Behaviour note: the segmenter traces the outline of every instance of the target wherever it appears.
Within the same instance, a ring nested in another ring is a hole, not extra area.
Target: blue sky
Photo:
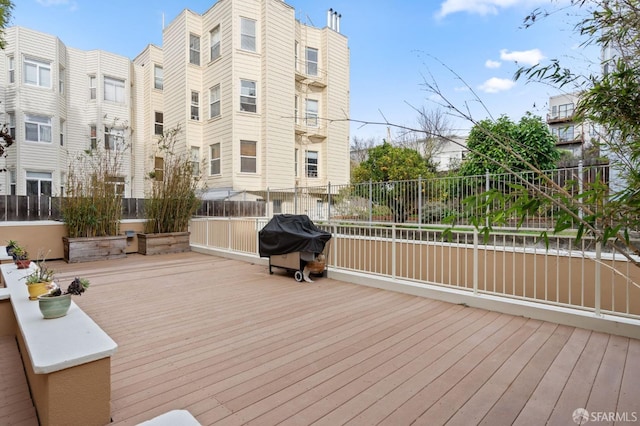
[[[348,37],[351,56],[351,119],[363,121],[385,121],[411,127],[417,127],[417,109],[438,109],[437,99],[425,89],[424,82],[436,83],[442,93],[459,108],[470,110],[475,119],[506,115],[517,121],[527,110],[545,117],[548,97],[561,92],[546,85],[512,81],[519,64],[547,63],[555,58],[581,71],[593,70],[599,61],[597,49],[580,47],[581,41],[572,29],[576,19],[565,11],[557,13],[528,29],[521,29],[524,17],[536,8],[557,9],[565,0],[305,0],[288,0],[300,21],[319,27],[326,26],[326,12],[330,7],[342,14],[340,31]],[[14,0],[15,6],[11,23],[58,36],[68,46],[85,50],[101,49],[133,58],[148,44],[162,45],[162,22],[170,23],[185,7],[201,14],[214,4],[216,0],[109,0]],[[373,138],[379,143],[387,134],[387,126],[352,123],[350,137]],[[449,120],[452,128],[463,134],[470,128],[470,123],[452,116]]]

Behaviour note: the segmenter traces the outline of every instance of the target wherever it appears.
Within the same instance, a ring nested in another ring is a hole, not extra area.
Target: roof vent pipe
[[[341,14],[338,14],[337,19],[336,30],[339,34],[340,32],[340,26]]]
[[[332,24],[333,22],[332,29],[335,30],[336,30],[337,26],[337,20],[338,12],[336,11],[334,11],[333,15],[333,19]]]
[[[332,16],[333,10],[331,7],[327,12],[327,26],[330,28],[332,28]]]

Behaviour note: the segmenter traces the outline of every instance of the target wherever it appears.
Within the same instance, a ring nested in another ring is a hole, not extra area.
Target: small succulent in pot
[[[47,294],[40,296],[45,297],[59,296],[67,294],[74,295],[80,295],[86,291],[90,284],[89,279],[83,278],[75,277],[73,281],[69,285],[64,293],[61,288],[57,286]]]

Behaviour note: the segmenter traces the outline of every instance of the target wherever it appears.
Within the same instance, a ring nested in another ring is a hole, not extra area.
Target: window
[[[89,76],[89,87],[90,97],[91,101],[96,99],[97,85],[97,81],[96,76]]]
[[[191,91],[191,119],[194,120],[199,120],[199,92],[195,91]]]
[[[278,214],[282,213],[282,200],[273,200],[273,212],[274,214]]]
[[[216,26],[210,33],[210,60],[212,61],[216,59],[221,56],[220,47],[220,27]]]
[[[61,119],[60,122],[60,146],[64,146],[64,141],[65,125],[65,121]]]
[[[191,152],[191,160],[192,174],[195,176],[199,175],[200,173],[199,167],[200,163],[200,151],[199,147],[196,147],[192,146],[190,150]]]
[[[210,118],[212,118],[220,116],[220,85],[216,85],[210,89]]]
[[[110,188],[115,194],[120,196],[124,196],[125,190],[125,178],[120,176],[111,176],[107,178],[106,183],[108,188]]]
[[[163,69],[161,66],[155,65],[154,68],[154,88],[159,90],[163,90]]]
[[[15,113],[11,112],[9,113],[8,114],[8,123],[9,133],[11,137],[15,140],[16,136],[16,128]]]
[[[312,76],[318,76],[318,50],[314,48],[307,47],[305,52],[306,68],[306,74]]]
[[[65,172],[61,172],[60,175],[60,182],[61,180],[60,188],[60,192],[61,196],[65,196],[65,183],[67,179],[66,178],[66,174]]]
[[[104,77],[104,100],[113,102],[124,103],[124,94],[125,84],[124,80],[107,77]]]
[[[16,195],[16,172],[15,170],[11,170],[10,173],[10,195]]]
[[[47,88],[51,88],[51,70],[50,63],[47,63],[31,59],[24,58],[24,83],[28,85],[32,85]]]
[[[552,128],[552,134],[558,137],[559,142],[569,142],[574,140],[574,126],[564,126],[566,127]]]
[[[299,43],[300,42],[296,41],[294,43],[294,58],[295,70],[298,71],[299,69],[299,59],[298,55],[299,49]]]
[[[113,128],[105,127],[104,132],[105,145],[104,146],[106,150],[112,150],[120,148],[124,145],[124,129]]]
[[[164,165],[164,159],[161,157],[154,157],[154,169],[153,178],[157,181],[163,181]]]
[[[254,112],[254,114],[257,110],[256,105],[256,81],[242,80],[241,81],[240,111]]]
[[[97,128],[95,125],[91,125],[90,128],[90,149],[93,150],[97,149]]]
[[[294,176],[297,177],[298,177],[298,159],[299,149],[297,148],[295,148],[294,155]]]
[[[163,113],[161,112],[157,112],[157,110],[154,114],[154,122],[155,120],[154,129],[154,134],[157,135],[162,136],[163,134]]]
[[[295,95],[294,104],[294,123],[297,124],[298,124],[299,105],[299,99],[298,95]]]
[[[306,103],[305,116],[305,122],[307,126],[311,126],[316,127],[318,126],[318,100],[307,99],[305,103]]]
[[[190,55],[189,59],[190,63],[196,65],[200,66],[200,37],[194,34],[190,34],[189,51],[189,55]]]
[[[25,140],[35,142],[42,142],[51,143],[52,141],[51,136],[51,118],[49,117],[34,115],[25,115]]]
[[[305,151],[305,164],[306,176],[309,177],[314,178],[318,177],[318,151]]]
[[[241,140],[241,149],[240,156],[241,166],[240,171],[246,173],[256,173],[256,141],[251,141]]]
[[[26,171],[26,178],[27,196],[52,196],[52,173],[48,172],[38,172]]]
[[[558,110],[558,114],[559,118],[565,118],[570,117],[573,115],[574,111],[574,107],[573,103],[571,103],[567,104],[559,105]]]
[[[221,154],[220,143],[217,143],[210,146],[210,175],[221,175]]]
[[[59,92],[60,94],[64,94],[65,80],[65,69],[62,67],[60,67],[59,70]]]
[[[8,59],[8,80],[10,84],[15,82],[15,61],[13,56],[9,56]]]
[[[254,52],[256,51],[256,21],[246,18],[241,18],[241,49]]]

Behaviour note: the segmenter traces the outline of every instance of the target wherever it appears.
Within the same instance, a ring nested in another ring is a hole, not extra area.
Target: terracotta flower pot
[[[66,315],[69,309],[71,301],[71,294],[64,294],[59,296],[42,296],[38,298],[40,311],[45,319],[50,319],[62,317]]]
[[[15,260],[15,262],[17,269],[28,269],[30,266],[31,261],[28,259],[19,259]]]

